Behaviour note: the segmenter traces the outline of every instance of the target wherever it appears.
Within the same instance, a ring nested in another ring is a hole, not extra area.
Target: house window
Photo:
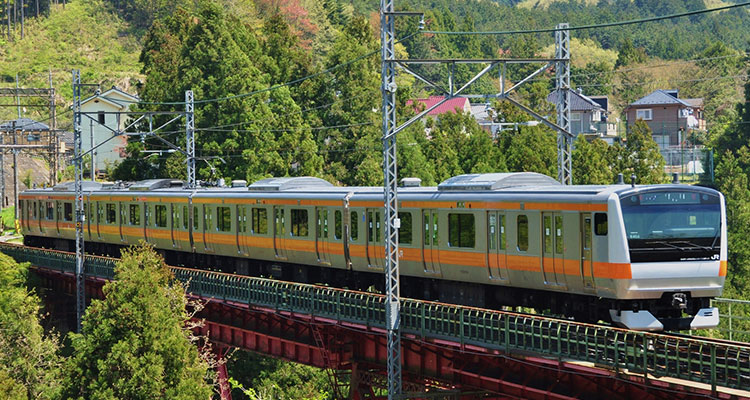
[[[99,112],[98,115],[98,123],[103,125],[104,123],[105,125],[105,113],[103,112]]]
[[[573,133],[579,133],[583,131],[582,122],[582,114],[577,112],[576,112],[569,114],[571,115],[571,119],[570,124],[572,134]]]
[[[648,120],[652,120],[652,109],[639,109],[641,110],[636,110],[636,119]]]
[[[681,118],[686,118],[689,116],[690,112],[690,110],[688,109],[681,109],[679,110],[678,111],[678,117]]]

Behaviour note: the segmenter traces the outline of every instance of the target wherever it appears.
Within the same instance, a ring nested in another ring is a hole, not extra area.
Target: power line
[[[573,31],[604,28],[637,24],[677,18],[707,13],[746,6],[750,5],[750,2],[744,2],[707,9],[688,11],[689,12],[678,13],[661,16],[614,22],[599,24],[594,24],[571,27],[567,27],[563,30]],[[546,28],[542,29],[522,30],[500,31],[432,31],[428,30],[422,31],[422,33],[429,34],[460,35],[500,35],[523,34],[556,32],[563,29],[558,28]]]
[[[724,76],[705,78],[690,79],[670,80],[667,81],[671,82],[677,82],[681,83],[688,82],[699,82],[720,80],[727,79],[746,79],[750,77],[750,75],[746,74],[742,74],[740,75]],[[647,82],[626,82],[603,84],[599,84],[577,85],[579,87],[594,87],[617,86],[642,86],[646,85],[659,83],[659,81],[651,81]]]

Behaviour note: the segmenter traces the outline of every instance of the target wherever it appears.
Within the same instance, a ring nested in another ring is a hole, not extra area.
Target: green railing
[[[676,378],[718,386],[740,389],[750,389],[750,347],[702,339],[631,331],[605,326],[576,323],[571,321],[407,299],[402,302],[401,331],[425,339],[444,339],[463,345],[469,344],[510,353],[521,352],[569,360],[585,361],[616,370],[627,370],[633,373]],[[363,326],[383,328],[385,319],[384,301],[381,295],[190,269],[172,268],[176,277],[187,284],[189,292],[204,297],[244,303],[273,309],[323,317],[359,324]],[[0,244],[0,250],[23,262],[28,261],[33,265],[72,273],[75,266],[74,257],[67,253]],[[114,277],[114,259],[87,256],[85,266],[88,275],[110,279]]]
[[[750,342],[750,301],[746,300],[740,300],[720,298],[712,299],[712,307],[718,307],[720,312],[721,317],[719,326],[716,329],[726,338],[733,341]]]

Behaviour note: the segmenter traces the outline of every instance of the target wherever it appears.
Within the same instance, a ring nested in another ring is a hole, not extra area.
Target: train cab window
[[[227,232],[231,231],[231,209],[228,207],[217,207],[217,213],[216,211],[217,219],[217,230],[223,232]]]
[[[116,209],[115,204],[109,203],[107,204],[106,205],[106,222],[109,224],[115,224],[116,222]]]
[[[54,203],[52,202],[46,202],[46,219],[49,220],[54,220]]]
[[[130,205],[129,206],[129,224],[132,225],[140,225],[140,205],[136,204],[132,204]]]
[[[194,206],[193,209],[193,229],[196,231],[200,230],[199,229],[199,210],[197,206]]]
[[[358,212],[352,210],[350,218],[351,227],[350,238],[352,242],[356,242],[358,239]]]
[[[290,232],[292,236],[308,236],[308,214],[307,210],[299,209],[292,209],[291,212],[291,232]]]
[[[398,216],[400,220],[399,235],[399,242],[405,244],[412,244],[412,214],[409,212],[399,212]]]
[[[594,217],[595,229],[595,234],[599,236],[606,236],[608,233],[608,222],[606,213],[595,213]]]
[[[448,217],[449,240],[448,245],[451,247],[456,247],[473,248],[475,245],[475,219],[473,214],[463,214],[451,213]]]
[[[334,238],[337,240],[341,240],[342,236],[342,232],[343,228],[342,223],[342,213],[340,210],[336,210],[334,214]]]
[[[528,217],[525,215],[519,215],[517,218],[517,246],[519,251],[527,251],[529,246],[529,226]]]
[[[64,203],[64,220],[67,221],[72,221],[73,219],[73,207],[72,203]]]
[[[182,206],[182,220],[183,229],[187,230],[189,225],[189,221],[188,206]]]
[[[264,208],[253,208],[251,217],[252,221],[252,232],[255,234],[268,234],[268,225],[267,210]]]
[[[167,227],[167,210],[166,205],[155,205],[155,215],[154,222],[156,227]]]

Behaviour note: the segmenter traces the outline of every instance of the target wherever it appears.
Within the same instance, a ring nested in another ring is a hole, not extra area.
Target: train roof
[[[466,174],[448,178],[436,186],[413,186],[416,180],[406,180],[411,186],[399,187],[399,194],[410,195],[426,195],[452,198],[457,197],[477,198],[491,194],[517,195],[527,197],[531,195],[544,197],[566,196],[606,199],[612,193],[620,194],[634,190],[643,190],[654,187],[654,185],[640,185],[634,187],[630,185],[562,185],[552,178],[542,174],[530,172]],[[250,193],[254,196],[263,197],[286,194],[305,197],[322,194],[326,197],[340,197],[348,194],[369,196],[382,196],[383,186],[335,186],[329,182],[316,177],[304,176],[302,177],[277,177],[261,179],[249,185],[242,181],[233,181],[231,186],[204,186],[193,189],[187,189],[182,181],[173,179],[153,179],[136,182],[100,182],[82,181],[82,188],[85,193],[122,194],[133,191],[140,195],[152,192],[162,195],[177,195],[191,192],[195,196],[212,196],[219,193],[233,197]],[[74,192],[74,182],[65,182],[51,188],[31,189],[24,192],[31,194],[53,194],[49,192]],[[659,187],[677,186],[682,190],[694,187],[685,185],[659,185]]]

